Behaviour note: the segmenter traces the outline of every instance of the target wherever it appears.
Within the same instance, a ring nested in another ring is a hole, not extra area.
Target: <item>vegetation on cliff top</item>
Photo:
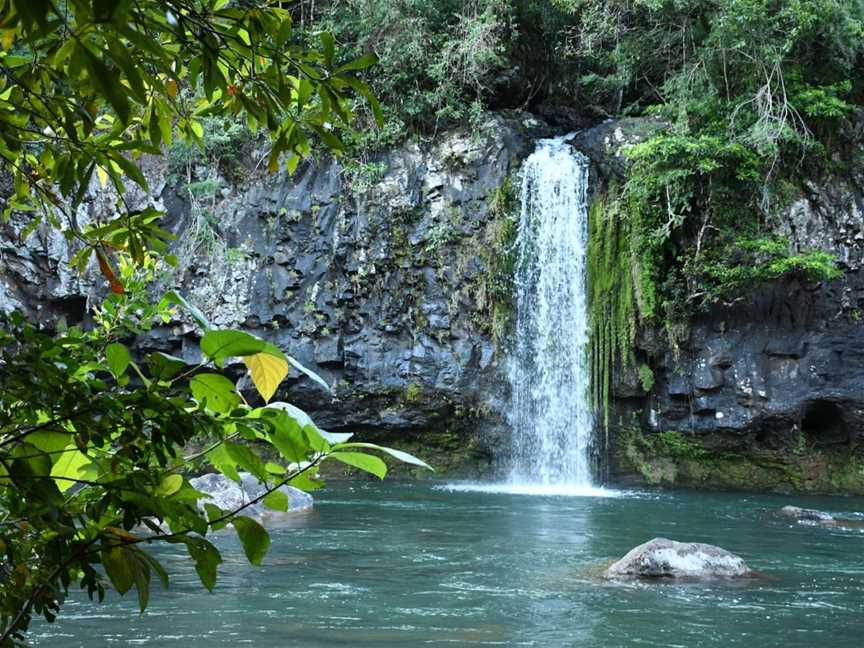
[[[630,162],[625,183],[611,187],[596,209],[591,241],[594,262],[589,279],[595,286],[592,304],[595,390],[608,396],[609,372],[632,364],[633,331],[638,323],[663,325],[673,347],[686,335],[688,320],[714,303],[739,301],[764,282],[790,276],[819,281],[840,276],[832,256],[820,250],[792,250],[789,243],[771,232],[804,179],[840,169],[843,151],[853,146],[851,120],[860,117],[864,103],[864,80],[859,73],[864,59],[864,2],[831,0],[645,1],[568,3],[584,19],[574,32],[573,47],[597,67],[584,81],[628,114],[654,114],[666,122],[666,129],[623,151]],[[618,256],[610,258],[607,251],[614,243]]]

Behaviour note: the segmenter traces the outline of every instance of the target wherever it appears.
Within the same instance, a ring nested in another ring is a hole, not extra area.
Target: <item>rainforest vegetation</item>
[[[660,126],[626,153],[629,172],[595,195],[591,223],[591,311],[597,403],[607,399],[610,368],[633,363],[632,346],[639,325],[662,326],[673,344],[688,320],[717,303],[743,299],[752,287],[786,276],[823,281],[838,276],[837,260],[823,251],[790,249],[788,242],[766,232],[803,190],[803,180],[864,163],[853,143],[860,135],[864,93],[864,0],[0,0],[0,148],[4,221],[24,222],[23,239],[40,227],[55,228],[77,246],[76,264],[82,271],[95,262],[110,289],[87,330],[73,327],[47,331],[14,315],[4,319],[0,350],[0,646],[23,641],[34,613],[53,621],[70,587],[84,587],[94,599],[105,595],[101,569],[120,593],[136,588],[142,609],[147,605],[151,577],[169,578],[145,548],[152,541],[184,544],[205,587],[213,588],[220,556],[205,534],[233,522],[250,562],[259,563],[268,546],[267,532],[240,511],[197,510],[200,494],[188,484],[187,473],[208,466],[236,479],[238,466],[268,484],[265,504],[285,509],[278,486],[316,487],[315,466],[334,459],[383,477],[386,467],[372,450],[425,466],[411,455],[331,436],[289,403],[268,403],[289,369],[317,376],[273,346],[242,331],[218,331],[177,292],[154,298],[147,288],[159,268],[180,263],[157,209],[132,207],[132,196],[150,189],[136,162],[143,156],[164,156],[176,175],[196,161],[226,164],[249,142],[269,141],[266,167],[293,172],[305,157],[340,155],[357,174],[374,173],[377,153],[404,140],[430,140],[444,128],[473,129],[491,111],[528,111],[560,131],[589,127],[611,117],[651,117]],[[198,324],[202,359],[197,365],[160,353],[135,357],[135,339],[150,327],[179,315]],[[115,198],[112,218],[80,226],[76,210],[95,181]],[[223,365],[230,357],[242,357],[258,392],[240,394]],[[281,460],[264,462],[251,441],[272,445]],[[202,453],[186,451],[192,438],[212,440]]]

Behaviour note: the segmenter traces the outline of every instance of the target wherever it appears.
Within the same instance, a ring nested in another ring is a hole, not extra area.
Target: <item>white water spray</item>
[[[568,136],[540,141],[536,150],[525,162],[523,169],[521,216],[517,241],[518,261],[516,270],[517,314],[514,351],[510,375],[513,403],[510,422],[513,430],[513,460],[510,479],[512,486],[541,491],[591,491],[592,473],[590,458],[593,418],[588,399],[589,364],[587,347],[589,330],[586,285],[588,234],[587,190],[588,186],[588,160],[566,143]]]

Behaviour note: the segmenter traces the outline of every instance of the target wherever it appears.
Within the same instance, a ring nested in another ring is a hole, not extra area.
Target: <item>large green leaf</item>
[[[334,445],[331,449],[338,450],[352,448],[358,448],[376,450],[383,452],[405,463],[422,467],[434,472],[433,468],[425,462],[418,458],[406,452],[384,446],[380,446],[375,444],[359,442],[353,442],[349,443],[342,443]]]
[[[372,474],[382,479],[385,477],[387,470],[386,464],[378,457],[364,453],[339,451],[330,453],[327,457],[329,459],[334,459]]]
[[[131,362],[131,358],[128,350],[125,345],[118,343],[111,343],[106,348],[106,359],[108,366],[115,378],[120,378],[125,372]]]
[[[287,495],[280,490],[274,490],[263,498],[262,503],[267,507],[273,510],[283,512],[287,511],[289,507],[289,499]]]
[[[227,441],[208,452],[207,457],[211,464],[222,474],[236,482],[240,483],[240,477],[237,467],[249,472],[261,481],[266,481],[270,476],[263,461],[251,447]]]
[[[207,459],[216,470],[230,479],[238,483],[240,482],[240,477],[237,468],[237,463],[226,447],[226,443],[223,443],[210,450],[206,455]]]
[[[185,369],[188,365],[181,359],[171,355],[160,352],[153,352],[147,358],[150,376],[157,380],[169,380]]]
[[[164,476],[156,490],[156,494],[160,496],[167,497],[173,495],[179,491],[183,485],[183,476],[176,474]]]
[[[211,327],[210,323],[201,311],[189,302],[181,295],[177,292],[172,290],[166,293],[163,299],[167,304],[175,303],[184,307],[204,331],[208,331]]]
[[[42,430],[27,435],[27,441],[50,457],[53,464],[61,455],[63,451],[72,441],[72,433],[58,432],[47,430]]]
[[[242,402],[233,383],[221,374],[205,373],[194,376],[190,381],[189,385],[193,395],[198,402],[205,403],[208,408],[217,413],[228,413]]]
[[[121,546],[114,546],[101,552],[101,558],[106,574],[118,593],[125,594],[135,583],[136,577],[137,563],[125,547]]]
[[[354,436],[352,433],[336,433],[324,431],[317,427],[309,415],[299,408],[289,403],[278,401],[269,404],[265,407],[281,410],[296,420],[297,422],[304,431],[310,431],[328,444],[344,443]]]
[[[234,527],[242,544],[245,553],[249,561],[254,565],[260,565],[269,547],[271,541],[268,533],[260,524],[251,518],[243,516],[237,516],[231,521]]]
[[[309,492],[323,487],[324,483],[322,479],[318,479],[316,475],[307,470],[288,480],[288,485],[301,490]]]
[[[194,561],[196,571],[202,584],[207,590],[212,591],[216,584],[218,567],[223,561],[221,555],[214,545],[205,539],[186,535],[166,538],[167,542],[185,544],[190,557]]]
[[[258,353],[264,348],[265,342],[245,332],[234,330],[210,330],[202,338],[200,345],[201,350],[204,355],[221,366],[225,358],[248,356]]]
[[[76,39],[80,43],[76,50],[76,56],[81,56],[90,74],[90,79],[114,109],[121,122],[125,124],[129,122],[130,112],[130,104],[124,87],[119,81],[117,75],[112,73],[103,62],[84,45],[80,45],[81,41]]]
[[[51,469],[50,474],[61,492],[65,492],[75,484],[76,480],[93,481],[98,477],[98,469],[90,457],[81,452],[75,444],[69,444],[58,456]]]
[[[306,460],[311,449],[296,419],[283,412],[278,412],[276,416],[267,417],[273,427],[269,439],[272,444],[288,462],[298,463]]]

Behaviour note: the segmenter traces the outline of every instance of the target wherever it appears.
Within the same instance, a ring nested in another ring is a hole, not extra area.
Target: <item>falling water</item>
[[[518,259],[516,271],[517,313],[515,345],[510,376],[513,398],[511,421],[513,429],[513,456],[511,482],[539,488],[590,491],[592,476],[590,456],[593,420],[588,400],[589,365],[587,356],[588,324],[586,285],[588,160],[566,143],[568,136],[540,141],[536,150],[526,161],[523,168],[521,216],[517,241]]]

